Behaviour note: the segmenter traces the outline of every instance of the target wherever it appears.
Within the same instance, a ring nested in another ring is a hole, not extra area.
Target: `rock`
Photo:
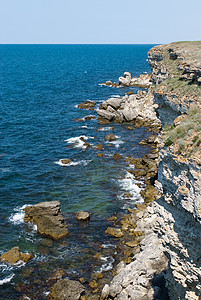
[[[102,150],[104,149],[102,144],[98,144],[93,147],[97,150],[103,151]]]
[[[113,134],[108,134],[105,136],[105,140],[110,141],[115,141],[116,140],[116,136]]]
[[[92,277],[94,279],[97,281],[99,279],[103,278],[103,274],[99,272],[97,272],[93,274]]]
[[[60,239],[67,236],[69,232],[66,226],[61,212],[60,203],[59,201],[51,201],[49,202],[42,202],[38,204],[30,206],[25,207],[24,210],[26,214],[25,213],[24,221],[27,222],[32,222],[36,224],[38,232],[43,235],[53,239],[56,240]]]
[[[94,280],[92,280],[89,284],[89,286],[93,289],[98,287],[98,285],[96,281]]]
[[[85,109],[92,108],[96,105],[96,102],[92,101],[88,101],[84,102],[78,105],[78,109],[79,108]]]
[[[101,297],[100,299],[102,300],[107,299],[107,298],[109,294],[109,285],[107,284],[105,284],[102,290]]]
[[[125,243],[126,246],[130,247],[134,248],[132,247],[137,247],[139,244],[139,242],[138,242],[134,240],[135,241],[130,241]]]
[[[99,116],[106,119],[110,121],[115,118],[115,114],[111,112],[107,111],[103,109],[98,109],[96,110]]]
[[[81,296],[81,295],[84,291],[85,290],[83,285],[80,282],[72,280],[64,279],[60,279],[52,286],[50,294],[48,295],[48,299],[51,300],[79,300]]]
[[[117,238],[123,237],[124,235],[122,231],[120,230],[122,229],[116,228],[108,227],[106,231],[105,232],[105,233],[113,236]]]
[[[55,281],[62,278],[63,276],[64,278],[65,272],[63,269],[59,269],[57,270],[56,270],[52,273],[48,279],[48,281]]]
[[[131,126],[126,127],[129,129],[127,130],[131,130],[135,129]]]
[[[76,214],[77,221],[78,220],[84,220],[85,221],[90,219],[90,214],[88,212],[80,211]]]
[[[119,77],[119,85],[128,86],[130,85],[131,79],[131,74],[129,72],[125,72],[124,75],[124,77]]]
[[[108,220],[109,221],[115,221],[113,222],[117,221],[117,217],[115,216],[111,216],[113,217],[109,217]]]
[[[151,76],[147,74],[142,74],[138,77],[133,77],[130,82],[130,86],[131,85],[138,87],[145,88],[149,88],[152,84],[151,80]]]
[[[11,264],[15,264],[20,262],[21,263],[25,262],[26,263],[34,257],[34,255],[33,254],[29,254],[23,253],[19,251],[19,247],[13,247],[12,249],[5,253],[1,255],[1,262],[7,262]]]
[[[107,81],[106,80],[105,85],[109,86],[113,85],[112,81]]]
[[[87,116],[83,119],[86,121],[93,120],[91,119],[96,119],[96,116]]]
[[[121,155],[117,153],[116,152],[113,156],[114,161],[115,160],[119,160],[122,159],[122,155]]]
[[[71,160],[69,159],[62,159],[60,160],[62,164],[67,164],[71,163]]]
[[[98,152],[97,157],[103,157],[104,155],[104,153],[99,153]]]

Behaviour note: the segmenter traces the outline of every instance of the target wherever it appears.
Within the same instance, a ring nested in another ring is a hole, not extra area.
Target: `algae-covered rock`
[[[104,153],[99,153],[98,152],[97,157],[103,157],[104,155]]]
[[[96,105],[96,102],[92,101],[88,101],[84,102],[78,105],[78,109],[79,108],[85,109],[92,108]]]
[[[113,236],[117,238],[123,237],[124,235],[122,231],[120,230],[122,229],[116,228],[108,227],[106,231],[105,232],[105,233]]]
[[[105,136],[105,140],[110,141],[115,141],[116,140],[116,136],[115,135],[110,133],[111,134],[108,134]]]
[[[51,201],[47,202],[42,202],[38,204],[30,206],[24,208],[25,214],[26,212],[24,219],[25,222],[32,222],[36,224],[38,232],[43,235],[53,239],[56,240],[60,239],[67,236],[69,232],[66,226],[61,212],[60,203],[59,201]]]
[[[94,146],[95,149],[101,151],[104,149],[102,144],[98,144]]]
[[[79,300],[81,295],[84,291],[85,290],[83,285],[80,282],[72,280],[64,279],[60,279],[52,286],[50,294],[48,296],[48,300]]]
[[[12,249],[5,253],[1,255],[1,262],[7,262],[11,264],[15,264],[21,262],[21,263],[25,262],[26,263],[34,257],[34,255],[33,254],[29,254],[23,253],[19,251],[19,247],[13,247]]]
[[[122,155],[121,155],[117,153],[116,152],[113,156],[114,161],[115,160],[119,160],[122,159]]]
[[[69,159],[62,159],[60,160],[62,164],[67,164],[71,163],[71,160]]]

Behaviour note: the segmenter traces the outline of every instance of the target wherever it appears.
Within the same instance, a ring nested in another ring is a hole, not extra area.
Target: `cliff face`
[[[158,171],[158,179],[155,185],[161,193],[161,197],[153,204],[154,208],[154,212],[157,216],[154,226],[154,230],[158,235],[161,241],[169,261],[168,269],[165,275],[169,295],[171,299],[201,299],[201,189],[200,143],[195,146],[196,155],[187,158],[182,151],[178,152],[175,144],[179,143],[176,137],[169,148],[163,145],[160,150],[160,161]],[[152,78],[155,84],[154,91],[154,100],[159,106],[158,113],[163,123],[171,123],[177,115],[185,112],[193,106],[198,110],[196,115],[200,115],[201,92],[201,54],[201,42],[190,43],[184,42],[166,45],[156,46],[149,51],[148,60],[153,71]],[[184,149],[189,146],[184,139],[191,138],[183,134],[183,140]],[[201,138],[199,129],[196,133],[196,139]],[[195,130],[191,127],[191,136]],[[195,119],[197,123],[200,119]],[[182,129],[182,119],[180,126]],[[191,148],[193,143],[191,140]]]

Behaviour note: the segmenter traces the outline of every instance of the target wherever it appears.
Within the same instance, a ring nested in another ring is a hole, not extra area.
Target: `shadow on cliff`
[[[201,278],[193,275],[194,271],[191,266],[201,269],[201,226],[199,222],[188,212],[178,206],[166,202],[163,196],[155,201],[155,203],[165,209],[171,215],[174,220],[173,225],[174,234],[171,229],[171,235],[166,231],[166,227],[162,228],[157,228],[157,233],[162,240],[165,241],[165,247],[167,250],[165,253],[169,260],[169,267],[167,271],[169,280],[171,278],[171,286],[169,285],[169,290],[170,288],[169,294],[171,299],[186,299],[185,297],[186,291],[192,291],[198,296],[200,296],[200,292],[196,289],[196,285],[201,281]],[[185,287],[180,283],[176,280],[172,272],[174,269],[178,276],[183,280],[185,279]],[[161,209],[161,214],[163,219],[168,222],[168,215],[163,215],[163,211]],[[175,261],[171,263],[171,258],[176,259],[177,263],[175,265]],[[184,265],[186,266],[186,270],[183,269]],[[170,219],[169,224],[172,222]],[[164,218],[167,217],[167,220]],[[174,294],[174,297],[171,296]]]
[[[154,290],[154,300],[170,300],[168,293],[168,290],[166,286],[165,275],[166,272],[165,271],[161,273],[154,276],[155,277],[151,280],[152,286]]]

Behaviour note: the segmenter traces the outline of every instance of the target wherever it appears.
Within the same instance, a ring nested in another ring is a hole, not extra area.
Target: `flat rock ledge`
[[[79,300],[81,296],[81,295],[84,291],[85,290],[83,285],[77,281],[65,279],[60,279],[52,286],[50,294],[48,296],[48,300]]]
[[[1,262],[6,262],[12,264],[19,264],[24,262],[26,263],[34,257],[34,255],[33,254],[23,253],[19,251],[19,247],[13,247],[12,249],[5,253],[1,255]]]
[[[125,122],[133,122],[139,126],[149,126],[152,128],[161,128],[161,123],[156,114],[155,109],[159,106],[156,104],[154,104],[154,98],[153,94],[149,91],[149,92],[142,91],[138,91],[138,94],[126,95],[121,98],[111,98],[103,102],[99,105],[99,109],[97,109],[97,114],[98,112],[99,117],[105,119],[109,121],[115,121],[120,123]]]
[[[60,202],[58,201],[52,201],[48,202],[42,202],[38,204],[24,208],[25,214],[26,212],[24,219],[25,222],[32,222],[36,224],[38,232],[42,235],[50,238],[56,240],[58,240],[67,236],[69,232],[65,224],[65,222],[61,212]]]
[[[138,213],[139,220],[138,221],[136,230],[144,231],[145,235],[143,239],[140,243],[140,252],[135,255],[132,262],[127,265],[122,261],[117,267],[117,273],[109,285],[107,284],[103,287],[102,292],[101,299],[108,299],[127,300],[131,299],[140,300],[150,300],[154,299],[158,291],[160,294],[160,287],[154,288],[153,285],[153,281],[156,277],[160,278],[163,276],[163,272],[168,268],[168,259],[164,253],[164,249],[157,235],[153,231],[152,227],[156,221],[157,216],[154,212],[152,205],[151,204],[142,214],[142,211]]]

